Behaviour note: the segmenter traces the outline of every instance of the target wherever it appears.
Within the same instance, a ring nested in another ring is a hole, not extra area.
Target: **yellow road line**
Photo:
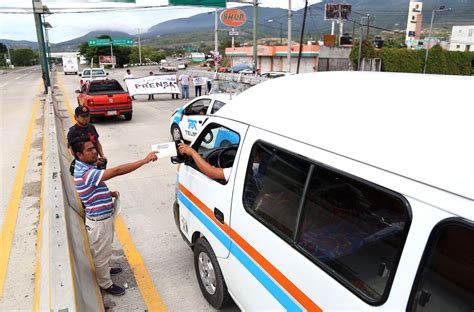
[[[4,285],[9,259],[19,208],[28,161],[28,157],[30,149],[35,119],[39,106],[39,99],[38,95],[35,99],[34,107],[29,124],[25,141],[21,157],[17,170],[10,199],[7,208],[4,221],[2,226],[2,230],[0,234],[0,297],[3,296]]]
[[[121,217],[118,217],[115,221],[115,230],[120,243],[128,260],[130,266],[133,272],[144,301],[147,307],[148,311],[166,311],[166,308],[157,290],[145,265],[142,258],[135,245]],[[68,109],[72,121],[74,122],[73,113],[60,79],[58,78],[59,85],[63,95],[64,101]]]
[[[115,221],[115,230],[120,243],[128,260],[129,264],[133,271],[140,291],[149,311],[166,311],[166,308],[155,286],[139,252],[138,251],[120,215]]]
[[[95,267],[91,251],[89,246],[89,242],[87,234],[84,227],[80,227],[81,235],[83,239],[85,252],[88,259],[89,264],[89,268],[95,281],[96,275]],[[56,72],[56,77],[59,85],[64,102],[69,113],[70,118],[72,122],[75,122],[73,111],[71,107],[70,103],[67,97],[63,86],[60,78]],[[99,304],[97,305],[100,307],[100,311],[105,311],[105,309],[102,303],[103,303],[102,295],[98,286],[96,286],[95,289],[96,294],[96,298]],[[67,143],[66,138],[67,137],[63,136],[64,140],[63,141],[64,146],[66,146],[68,161],[69,164],[71,161],[71,156],[67,148]],[[78,207],[82,206],[80,199],[77,192],[74,192],[76,202]],[[82,223],[84,215],[79,213],[77,216]],[[71,175],[71,181],[73,181],[73,177]]]

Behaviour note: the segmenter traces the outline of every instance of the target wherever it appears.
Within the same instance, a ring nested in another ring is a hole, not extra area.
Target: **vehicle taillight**
[[[94,105],[93,99],[88,99],[87,101],[87,105]]]
[[[127,99],[128,103],[128,104],[132,104],[132,99],[129,95]]]

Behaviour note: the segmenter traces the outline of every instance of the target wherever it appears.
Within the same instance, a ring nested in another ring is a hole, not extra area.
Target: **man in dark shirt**
[[[74,144],[74,140],[80,137],[84,136],[88,137],[95,147],[99,155],[99,158],[97,162],[97,166],[100,167],[104,165],[107,161],[107,159],[103,151],[102,145],[99,140],[99,135],[93,125],[89,123],[90,121],[90,113],[89,109],[85,106],[78,106],[75,110],[75,116],[76,124],[70,128],[67,136],[68,144],[68,148],[72,155],[74,156],[71,146]]]

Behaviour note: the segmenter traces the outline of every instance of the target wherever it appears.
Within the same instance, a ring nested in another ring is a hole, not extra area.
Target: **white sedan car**
[[[179,108],[172,114],[171,119],[170,129],[173,140],[177,141],[182,139],[189,142],[193,141],[196,136],[201,130],[203,125],[207,119],[207,115],[211,115],[217,112],[222,107],[231,100],[232,96],[229,94],[222,93],[218,94],[213,94],[201,96],[196,98]]]

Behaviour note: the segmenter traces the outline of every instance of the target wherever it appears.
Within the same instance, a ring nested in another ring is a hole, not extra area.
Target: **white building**
[[[411,0],[409,4],[408,17],[407,22],[406,35],[405,40],[408,47],[410,42],[420,39],[421,26],[422,20],[422,9],[423,3]]]
[[[453,26],[450,40],[449,51],[474,51],[474,24],[469,26]]]

